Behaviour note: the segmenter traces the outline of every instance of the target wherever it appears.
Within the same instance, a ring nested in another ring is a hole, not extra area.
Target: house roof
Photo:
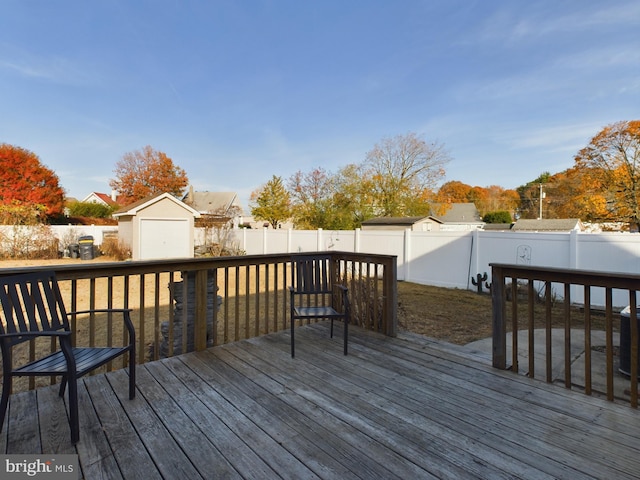
[[[234,192],[211,192],[207,191],[203,192],[195,192],[191,190],[183,197],[183,202],[189,205],[196,210],[203,214],[208,213],[217,213],[226,214],[233,205],[237,204],[237,194]]]
[[[153,195],[137,201],[124,207],[112,216],[114,217],[118,217],[130,215],[136,215],[141,210],[153,204],[166,199],[170,200],[189,211],[197,218],[201,216],[199,212],[172,195],[166,192]]]
[[[582,222],[578,219],[520,219],[515,222],[512,228],[513,231],[562,231],[583,230]]]
[[[431,220],[439,223],[443,223],[437,219],[432,217],[418,216],[414,216],[412,217],[379,217],[370,219],[362,222],[362,225],[396,225],[403,226],[401,225],[409,226],[413,225],[421,221]]]
[[[110,206],[117,206],[118,204],[116,200],[115,202],[111,196],[105,193],[97,192],[91,192],[88,196],[83,199],[83,202],[87,202],[92,196],[97,198],[99,199],[107,205]]]
[[[474,203],[453,203],[449,204],[433,204],[431,215],[444,223],[482,223],[482,220],[478,211]],[[442,211],[444,208],[444,214],[437,214],[438,211]]]

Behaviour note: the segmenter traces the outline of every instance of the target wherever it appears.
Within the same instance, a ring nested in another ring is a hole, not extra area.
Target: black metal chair
[[[72,312],[67,313],[63,301],[54,271],[40,271],[40,272],[0,277],[0,345],[2,353],[3,371],[3,387],[0,403],[0,431],[3,427],[11,391],[13,377],[28,376],[62,376],[59,394],[62,398],[68,385],[69,411],[69,420],[71,432],[71,443],[76,444],[79,440],[79,425],[78,412],[77,379],[116,358],[129,353],[129,399],[135,398],[135,331],[130,318],[130,309],[103,309]],[[73,314],[83,314],[92,312],[121,313],[128,333],[128,344],[121,347],[97,347],[79,348],[72,346],[72,334],[69,324],[69,316]],[[13,366],[13,346],[39,337],[48,337],[58,340],[59,350],[18,367]]]
[[[348,326],[350,319],[350,306],[347,286],[337,283],[338,275],[333,265],[331,255],[311,255],[309,256],[296,256],[292,258],[292,279],[294,286],[290,286],[291,336],[291,357],[295,357],[295,340],[294,333],[296,320],[331,319],[330,336],[333,337],[333,325],[334,319],[342,319],[344,324],[344,355],[348,354]]]

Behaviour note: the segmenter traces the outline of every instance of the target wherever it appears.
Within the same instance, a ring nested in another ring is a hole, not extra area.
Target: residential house
[[[119,206],[117,196],[115,190],[109,195],[104,193],[96,192],[92,192],[86,197],[81,201],[84,203],[95,203],[103,205],[109,207],[115,207]]]
[[[511,229],[513,231],[524,231],[547,232],[560,232],[581,231],[585,231],[585,228],[580,219],[518,219],[513,225]]]
[[[202,221],[226,223],[232,220],[234,227],[238,224],[242,211],[238,196],[235,192],[211,192],[207,191],[201,192],[194,191],[193,187],[190,187],[188,192],[184,196],[182,201],[200,213]]]
[[[431,216],[441,222],[440,230],[445,231],[466,231],[482,229],[485,224],[482,220],[479,212],[474,203],[452,203],[448,204],[432,204]]]

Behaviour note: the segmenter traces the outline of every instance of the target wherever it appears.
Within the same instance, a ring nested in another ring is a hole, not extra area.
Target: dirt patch
[[[400,328],[448,342],[462,345],[492,336],[492,311],[491,296],[487,294],[479,294],[471,291],[422,285],[405,282],[398,282],[398,315]],[[565,311],[563,301],[554,301],[551,310],[551,324],[553,328],[565,328]],[[546,324],[546,308],[544,302],[536,300],[534,304],[534,328],[544,328]],[[570,324],[572,328],[584,328],[585,320],[584,308],[573,305],[570,309]],[[528,304],[526,299],[518,299],[518,330],[528,328]],[[603,312],[592,310],[590,322],[592,330],[605,330],[605,318]],[[511,318],[511,302],[507,302],[507,316]],[[613,330],[617,331],[617,322],[613,321]],[[506,330],[511,331],[510,321]]]

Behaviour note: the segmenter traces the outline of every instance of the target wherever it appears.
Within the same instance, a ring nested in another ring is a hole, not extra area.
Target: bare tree
[[[368,153],[364,164],[365,170],[372,181],[374,189],[372,193],[375,199],[378,213],[383,216],[396,216],[416,214],[429,209],[427,199],[433,192],[437,184],[445,176],[445,166],[450,160],[450,156],[441,143],[428,143],[414,133],[403,135],[383,139]]]
[[[233,206],[228,209],[222,208],[208,212],[199,219],[197,225],[204,228],[204,249],[206,255],[217,257],[231,255],[238,255],[242,253],[237,245],[234,241],[233,219],[240,214],[241,210],[239,206]]]

